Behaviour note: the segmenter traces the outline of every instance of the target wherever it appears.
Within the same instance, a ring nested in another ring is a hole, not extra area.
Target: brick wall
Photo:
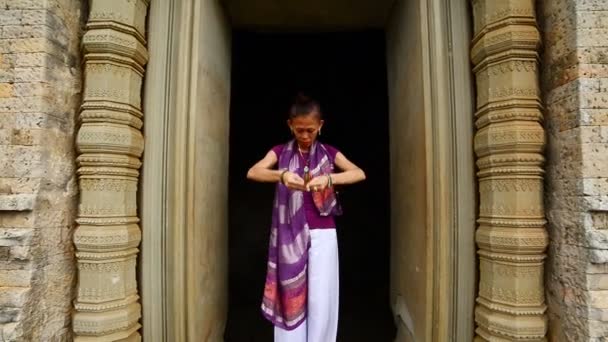
[[[605,341],[608,336],[608,2],[600,0],[547,0],[538,2],[544,41],[543,70],[542,84],[546,108],[545,115],[548,142],[546,188],[546,210],[549,223],[550,244],[546,272],[547,299],[549,305],[550,339],[554,341]]]
[[[74,160],[74,135],[81,88],[80,43],[82,2],[75,0],[0,0],[0,340],[61,341],[70,339],[70,318],[75,279],[74,254],[71,240],[74,226],[77,190]]]

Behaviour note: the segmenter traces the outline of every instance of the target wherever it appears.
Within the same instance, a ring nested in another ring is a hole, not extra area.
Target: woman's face
[[[318,133],[321,128],[323,124],[323,120],[320,120],[318,115],[311,113],[311,114],[299,116],[288,120],[288,124],[292,131],[300,147],[305,148],[309,148],[317,137]]]

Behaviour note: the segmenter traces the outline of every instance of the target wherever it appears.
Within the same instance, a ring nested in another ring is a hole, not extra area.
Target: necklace
[[[304,174],[304,180],[306,184],[310,179],[309,170],[310,155],[310,151],[308,157],[309,158],[304,158],[301,148],[298,145],[298,150],[300,155],[305,162],[304,169],[303,168]]]

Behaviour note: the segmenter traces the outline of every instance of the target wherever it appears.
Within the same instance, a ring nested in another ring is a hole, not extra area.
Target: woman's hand
[[[290,189],[295,190],[299,190],[303,191],[306,190],[305,183],[303,179],[298,175],[295,173],[288,171],[283,174],[283,181],[284,185]]]
[[[325,175],[321,175],[321,176],[316,177],[309,181],[306,185],[306,190],[309,191],[322,191],[328,186],[329,182],[329,176]]]

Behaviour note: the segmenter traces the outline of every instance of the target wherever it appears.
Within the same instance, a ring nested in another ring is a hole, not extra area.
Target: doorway
[[[245,178],[238,164],[247,166],[288,135],[283,114],[295,91],[302,90],[317,96],[326,109],[328,124],[322,135],[368,171],[368,180],[345,191],[346,218],[362,222],[339,222],[342,265],[343,315],[353,311],[355,325],[359,316],[357,309],[349,308],[349,277],[361,276],[347,258],[357,259],[362,234],[368,234],[369,226],[390,227],[390,231],[372,235],[372,244],[385,247],[378,254],[386,263],[374,264],[380,276],[388,274],[389,283],[380,283],[373,288],[384,289],[369,300],[378,306],[378,324],[395,324],[398,341],[472,340],[475,287],[475,221],[474,170],[472,146],[473,118],[470,70],[468,59],[469,15],[467,1],[417,0],[392,0],[386,17],[375,17],[373,27],[361,27],[360,16],[376,2],[358,0],[350,7],[346,1],[308,2],[293,5],[298,11],[280,11],[300,20],[276,16],[274,11],[258,12],[254,18],[272,21],[272,33],[290,23],[310,25],[308,32],[333,31],[341,34],[309,36],[316,43],[330,44],[330,37],[354,37],[360,55],[385,56],[385,60],[356,71],[364,73],[386,67],[373,75],[384,80],[371,94],[385,93],[383,102],[374,102],[373,109],[385,106],[383,115],[339,114],[342,106],[365,101],[366,96],[345,96],[356,91],[339,85],[341,81],[309,80],[309,84],[292,84],[270,101],[261,94],[252,99],[246,96],[271,89],[252,85],[239,91],[239,79],[245,75],[236,66],[248,42],[258,44],[264,39],[280,39],[280,35],[259,36],[238,32],[236,15],[228,15],[224,4],[217,1],[151,1],[150,20],[150,61],[147,74],[144,174],[142,216],[143,230],[141,271],[144,339],[164,336],[166,340],[195,341],[219,341],[231,330],[234,305],[239,299],[249,300],[258,311],[262,282],[250,281],[252,289],[241,291],[234,279],[257,276],[253,268],[265,263],[264,248],[249,258],[229,255],[240,249],[234,246],[239,233],[266,247],[269,217],[272,188],[261,184],[237,184]],[[276,120],[266,120],[270,134],[260,139],[260,147],[237,141],[247,134],[237,130],[260,127],[248,124],[247,105],[252,102],[268,109],[259,115],[277,115]],[[248,236],[255,231],[242,231],[230,209],[246,198],[239,190],[256,198],[248,200],[261,206],[256,212],[259,236]],[[362,140],[339,137],[361,129],[364,124],[384,142],[373,160],[358,144]],[[366,195],[383,205],[378,205],[381,224],[364,222],[372,216],[354,216]],[[335,54],[342,69],[326,70],[328,64],[310,64],[313,68],[351,80],[356,73],[346,68],[356,58],[340,59],[344,51]],[[251,262],[251,274],[240,274],[241,262]],[[333,16],[344,8],[351,16]],[[273,71],[264,76],[285,76]],[[389,306],[389,320],[382,312]],[[384,122],[384,129],[372,126]]]
[[[274,185],[248,182],[244,176],[249,168],[274,145],[288,141],[291,137],[286,125],[287,110],[296,93],[302,91],[321,101],[325,122],[320,141],[335,146],[366,171],[366,182],[341,188],[341,200],[345,215],[337,219],[340,256],[340,308],[339,341],[392,341],[396,335],[389,302],[390,227],[388,105],[384,32],[380,29],[356,32],[330,33],[262,33],[247,31],[233,31],[230,132],[229,216],[229,306],[225,341],[272,341],[272,326],[261,317],[259,306],[265,278],[271,207],[274,194]]]

